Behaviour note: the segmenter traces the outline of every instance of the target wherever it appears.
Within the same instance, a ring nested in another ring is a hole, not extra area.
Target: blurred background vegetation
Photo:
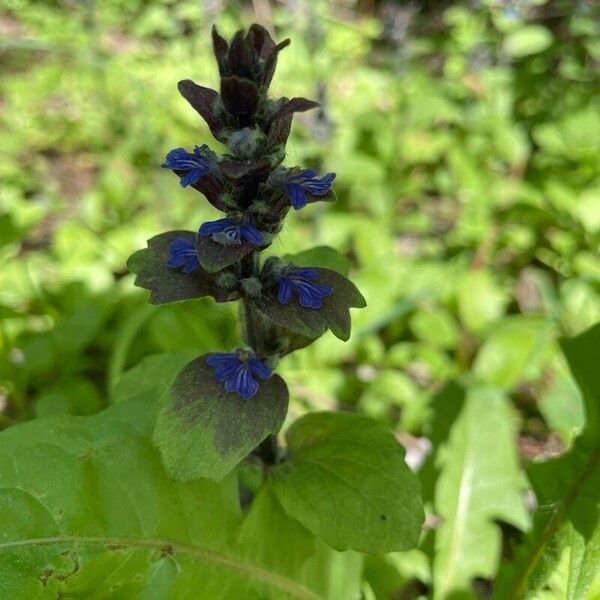
[[[505,396],[521,463],[562,452],[584,421],[581,400],[558,350],[558,338],[579,333],[600,319],[600,7],[594,0],[500,0],[383,2],[376,0],[226,2],[215,0],[3,0],[0,16],[0,261],[0,426],[51,414],[92,414],[110,403],[122,374],[151,354],[230,349],[239,343],[235,307],[203,301],[149,308],[145,293],[134,288],[124,262],[146,239],[167,229],[193,229],[216,213],[196,192],[179,188],[177,177],[158,168],[168,149],[205,143],[220,151],[203,122],[177,93],[176,82],[187,77],[214,87],[217,81],[208,32],[215,20],[225,35],[256,20],[294,42],[281,56],[272,94],[317,98],[324,108],[296,119],[286,163],[337,171],[335,205],[315,205],[291,215],[272,252],[282,255],[326,243],[344,252],[351,264],[353,277],[367,298],[369,308],[355,313],[353,338],[345,345],[330,334],[280,364],[292,395],[291,419],[310,409],[358,409],[395,429],[416,464],[431,447],[436,421],[445,409],[440,395],[450,380],[490,384]],[[415,556],[400,563],[372,564],[372,592],[389,587],[384,570],[428,584],[427,567]],[[556,579],[542,598],[561,598],[562,581]]]

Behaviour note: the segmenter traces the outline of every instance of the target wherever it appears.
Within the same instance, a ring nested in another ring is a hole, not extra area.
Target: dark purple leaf
[[[277,297],[277,286],[264,292],[261,298],[254,303],[268,318],[283,328],[297,333],[308,338],[315,338],[320,336],[329,328],[336,337],[345,341],[349,339],[351,330],[350,307],[361,308],[367,305],[364,298],[354,284],[342,275],[330,269],[318,268],[319,275],[317,282],[332,287],[334,292],[323,299],[323,305],[320,309],[302,308],[294,297],[288,304],[280,304]]]
[[[215,273],[239,261],[256,247],[246,242],[234,245],[224,245],[214,241],[211,237],[198,236],[196,241],[199,259],[201,267],[210,273]]]
[[[171,231],[156,236],[148,240],[148,247],[133,254],[127,262],[128,267],[136,276],[135,285],[150,291],[150,304],[159,304],[175,302],[206,296],[211,296],[218,302],[225,302],[239,298],[239,293],[225,290],[217,285],[215,276],[198,267],[190,273],[184,273],[181,268],[171,268],[166,265],[169,255],[169,250],[172,243],[179,239],[184,239],[192,244],[196,244],[196,233],[187,231]]]
[[[246,79],[234,75],[221,78],[221,98],[226,110],[233,116],[250,116],[255,114],[258,104],[258,88],[255,83],[247,79]]]
[[[178,85],[179,92],[202,117],[206,122],[215,138],[221,141],[225,141],[222,132],[224,126],[218,114],[217,104],[219,99],[219,95],[216,91],[197,84],[190,80],[181,80]]]

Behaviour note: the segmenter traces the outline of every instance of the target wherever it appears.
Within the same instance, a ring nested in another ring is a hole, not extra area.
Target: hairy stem
[[[261,329],[261,319],[256,310],[245,297],[242,301],[242,315],[244,327],[244,333],[245,341],[254,351],[259,358],[262,358],[264,351],[263,335]],[[257,252],[252,252],[241,260],[241,274],[244,278],[258,276],[259,263]]]

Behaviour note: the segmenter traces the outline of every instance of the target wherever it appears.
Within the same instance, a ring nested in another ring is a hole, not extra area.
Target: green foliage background
[[[288,162],[337,172],[335,205],[315,205],[289,217],[274,253],[295,253],[317,245],[331,245],[345,254],[352,277],[367,299],[368,309],[353,313],[353,337],[344,344],[328,333],[310,348],[284,359],[279,370],[291,389],[290,421],[314,409],[355,409],[394,430],[414,460],[426,460],[420,471],[430,518],[419,550],[366,559],[362,587],[366,598],[387,598],[398,590],[443,599],[487,597],[490,580],[508,581],[515,544],[532,525],[525,465],[568,450],[590,414],[559,348],[558,339],[579,334],[600,320],[600,9],[593,1],[488,2],[433,3],[301,2],[271,7],[265,2],[254,3],[293,44],[281,56],[273,93],[323,98],[324,111],[298,117],[289,146]],[[193,354],[234,347],[239,339],[234,308],[203,301],[151,308],[124,266],[129,255],[165,229],[192,229],[215,214],[213,208],[158,167],[169,148],[213,142],[208,130],[176,92],[176,81],[188,77],[214,86],[217,78],[209,46],[209,25],[215,18],[226,34],[256,19],[252,4],[184,1],[41,2],[14,0],[5,2],[0,17],[0,180],[0,426],[9,428],[18,422],[51,415],[91,415],[125,398],[143,394],[156,367],[147,361],[132,374],[122,375],[150,354],[173,353],[163,366],[166,377]],[[541,600],[600,598],[600,583],[591,571],[582,597],[567,575],[573,545],[565,542],[556,552],[557,569],[534,591]],[[260,497],[268,513],[273,497],[269,490]]]

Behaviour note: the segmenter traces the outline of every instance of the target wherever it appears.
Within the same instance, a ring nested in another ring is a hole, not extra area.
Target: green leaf
[[[510,388],[519,383],[522,378],[532,378],[537,375],[549,351],[553,327],[551,321],[520,316],[515,316],[504,320],[486,340],[478,353],[473,368],[474,374],[486,383],[503,388]]]
[[[458,337],[458,327],[450,311],[440,307],[433,309],[421,309],[417,311],[410,321],[410,326],[416,338],[422,340],[430,345],[434,347],[447,348],[451,348],[455,347]]]
[[[148,248],[138,251],[131,256],[127,263],[128,267],[136,276],[135,285],[150,291],[150,304],[160,304],[174,302],[207,296],[211,296],[219,302],[226,302],[237,298],[239,294],[230,292],[218,286],[214,277],[201,268],[197,268],[190,273],[185,273],[179,268],[171,268],[166,265],[169,255],[169,248],[172,242],[178,239],[184,239],[193,245],[196,243],[196,234],[188,231],[170,231],[151,238],[148,242]]]
[[[336,250],[328,246],[319,246],[291,255],[285,255],[282,259],[297,266],[308,267],[320,267],[330,269],[347,276],[350,269],[350,260]]]
[[[505,294],[488,271],[482,270],[470,270],[460,278],[458,285],[458,309],[461,320],[471,331],[480,332],[502,316],[508,300]]]
[[[118,382],[111,396],[111,403],[123,402],[139,395],[153,392],[160,398],[172,382],[176,374],[198,353],[192,350],[180,350],[146,357],[134,367],[126,372]]]
[[[507,35],[504,41],[504,51],[509,55],[516,58],[537,54],[547,49],[552,45],[553,37],[551,31],[540,25],[527,25]]]
[[[311,533],[300,523],[286,514],[273,491],[271,486],[269,482],[260,488],[241,527],[237,540],[238,553],[250,562],[269,565],[271,569],[296,579],[301,572],[307,574],[312,587],[323,591],[323,596],[333,600],[358,598],[360,586],[363,557],[353,551],[337,552]]]
[[[514,445],[515,419],[507,398],[492,388],[476,388],[467,392],[462,409],[452,426],[447,444],[438,449],[436,461],[441,471],[435,490],[435,511],[442,521],[435,533],[434,580],[434,599],[447,599],[453,594],[466,593],[471,589],[471,580],[476,577],[492,578],[497,568],[500,556],[501,532],[495,521],[504,521],[520,529],[527,528],[528,520],[522,497],[523,481],[520,474]]]
[[[309,414],[296,421],[287,432],[289,459],[273,470],[272,481],[275,491],[286,512],[337,550],[349,548],[363,552],[376,553],[408,549],[417,545],[423,519],[423,513],[419,481],[404,463],[404,450],[388,431],[370,419],[355,414],[322,412]]]
[[[320,309],[303,308],[294,297],[287,305],[280,304],[277,298],[277,289],[266,290],[259,300],[255,301],[256,307],[266,315],[272,321],[284,328],[297,333],[308,338],[318,338],[330,328],[336,337],[344,341],[349,340],[351,329],[350,307],[362,308],[367,305],[362,295],[353,283],[337,272],[329,269],[319,268],[318,283],[328,285],[334,289],[333,293],[324,298],[323,305]]]
[[[208,355],[203,355],[190,362],[177,374],[159,414],[154,434],[155,444],[159,447],[166,470],[175,480],[186,481],[202,477],[217,480],[222,479],[257,446],[270,434],[277,434],[286,416],[288,402],[288,392],[284,381],[276,374],[267,380],[260,382],[259,392],[252,398],[246,401],[234,392],[226,392],[223,384],[215,381],[212,368],[205,364]]]
[[[586,412],[585,428],[568,453],[555,459],[531,465],[529,475],[538,501],[533,530],[519,549],[515,561],[504,569],[499,576],[496,597],[503,600],[520,600],[524,598],[534,598],[558,566],[564,547],[570,546],[566,600],[578,600],[585,597],[595,577],[600,571],[600,374],[597,357],[600,346],[600,324],[573,339],[562,341],[562,347],[572,373],[583,395]]]
[[[204,480],[185,483],[172,482],[164,472],[158,453],[149,440],[157,408],[156,394],[147,394],[114,406],[95,417],[56,417],[15,426],[0,434],[0,596],[12,600],[29,600],[33,598],[88,598],[230,600],[234,598],[260,598],[266,600],[334,600],[357,597],[357,578],[360,571],[360,557],[328,551],[260,493],[245,520],[240,512],[236,480],[230,477],[219,484]]]
[[[246,241],[236,245],[226,245],[218,243],[209,237],[201,236],[197,236],[196,243],[200,264],[203,269],[210,273],[215,273],[220,271],[225,268],[238,262],[256,247]]]

